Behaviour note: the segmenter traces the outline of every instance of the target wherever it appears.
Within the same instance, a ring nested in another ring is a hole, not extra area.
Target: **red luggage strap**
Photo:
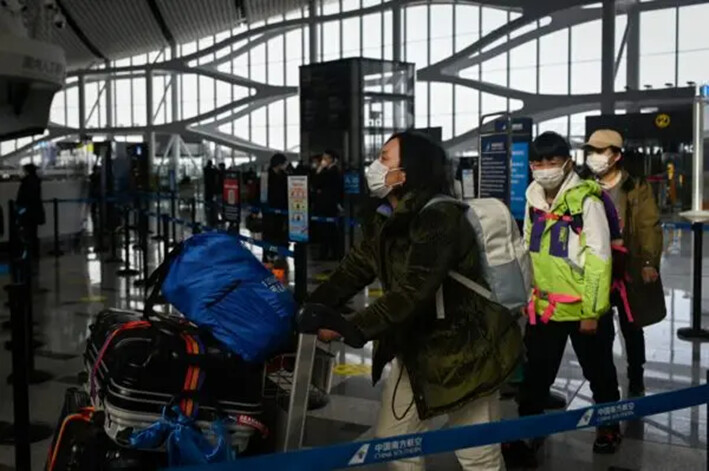
[[[120,333],[129,330],[141,328],[147,328],[151,326],[150,322],[145,320],[137,320],[125,323],[113,331],[106,339],[98,354],[95,362],[92,368],[89,380],[90,387],[89,389],[91,398],[95,398],[95,378],[100,364],[114,338]]]
[[[62,422],[58,435],[53,447],[50,446],[48,458],[48,466],[47,471],[53,471],[55,466],[59,448],[61,443],[67,426],[70,422],[77,421],[90,422],[93,416],[94,411],[94,407],[85,407],[80,409],[76,413],[66,416]]]
[[[528,303],[527,309],[530,325],[537,325],[535,299],[544,299],[548,301],[548,305],[542,314],[541,321],[546,324],[554,315],[558,304],[573,304],[581,301],[582,297],[563,294],[542,292],[542,291],[535,287],[533,291],[532,299]]]
[[[204,370],[197,365],[190,365],[187,369],[183,387],[183,393],[193,393],[200,390],[204,382],[206,375]],[[181,336],[185,342],[186,346],[187,355],[200,355],[205,351],[204,347],[196,336],[192,336],[184,333]],[[180,408],[187,417],[196,417],[198,412],[198,402],[191,398],[183,398],[180,403]]]

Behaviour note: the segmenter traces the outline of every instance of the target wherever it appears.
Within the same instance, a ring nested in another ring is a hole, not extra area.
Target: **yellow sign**
[[[338,364],[333,367],[333,373],[343,376],[362,376],[371,374],[371,366],[364,364]]]
[[[86,303],[95,303],[102,302],[106,301],[107,298],[104,296],[97,295],[99,296],[88,296],[80,298],[79,302]]]
[[[669,115],[664,113],[663,113],[656,115],[655,122],[656,126],[661,129],[667,128],[671,123],[671,119]]]

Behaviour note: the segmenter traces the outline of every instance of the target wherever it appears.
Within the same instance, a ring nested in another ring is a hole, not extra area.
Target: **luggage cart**
[[[296,353],[281,356],[281,367],[277,370],[266,374],[268,383],[265,389],[267,398],[274,401],[278,410],[277,418],[275,451],[292,451],[302,447],[310,393],[312,389],[326,395],[330,393],[334,358],[332,354],[318,346],[317,336],[309,334],[300,334]]]

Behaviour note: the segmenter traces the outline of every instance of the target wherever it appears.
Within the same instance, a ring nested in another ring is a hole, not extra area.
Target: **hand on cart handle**
[[[361,348],[366,343],[366,339],[361,331],[338,312],[322,304],[305,303],[296,316],[297,330],[302,333],[315,334],[322,334],[321,340],[326,341],[330,341],[335,339],[340,335],[346,344],[355,348]]]

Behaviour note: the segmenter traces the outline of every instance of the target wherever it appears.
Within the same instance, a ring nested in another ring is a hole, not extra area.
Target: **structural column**
[[[631,90],[640,90],[640,12],[636,4],[630,7],[627,16],[627,33],[626,56],[626,77],[627,87]],[[629,107],[628,112],[636,112],[640,109],[635,103]]]
[[[395,2],[392,8],[392,33],[393,55],[393,61],[401,61],[402,57],[402,10],[399,3]]]
[[[616,4],[615,0],[603,0],[602,13],[602,64],[601,89],[602,93],[601,104],[601,110],[602,114],[613,114],[615,110],[614,94],[615,56],[615,26]]]
[[[308,0],[309,20],[309,63],[319,62],[318,58],[319,44],[317,30],[317,8],[318,0]]]
[[[86,92],[85,88],[86,84],[86,78],[83,73],[78,76],[78,90],[79,110],[78,114],[79,118],[79,130],[80,140],[83,140],[86,134]]]
[[[172,123],[174,124],[180,121],[180,98],[179,75],[176,71],[171,74],[171,91],[172,113]],[[178,171],[182,140],[180,134],[173,134],[172,145],[171,168],[174,173],[175,183],[178,179]],[[173,45],[171,48],[171,58],[177,58],[177,47]]]
[[[156,142],[154,128],[154,112],[153,108],[154,100],[153,73],[153,69],[149,67],[146,71],[146,114],[147,134],[146,139],[148,143],[148,168],[150,173],[152,173],[154,169],[155,157],[155,150]]]
[[[114,124],[113,117],[114,119],[113,108],[113,96],[112,79],[112,75],[107,75],[106,78],[105,91],[106,89],[105,96],[106,120],[106,127],[110,129]],[[108,68],[110,67],[110,61],[105,61],[105,67]],[[108,138],[111,139],[112,138],[112,134],[109,134]]]

